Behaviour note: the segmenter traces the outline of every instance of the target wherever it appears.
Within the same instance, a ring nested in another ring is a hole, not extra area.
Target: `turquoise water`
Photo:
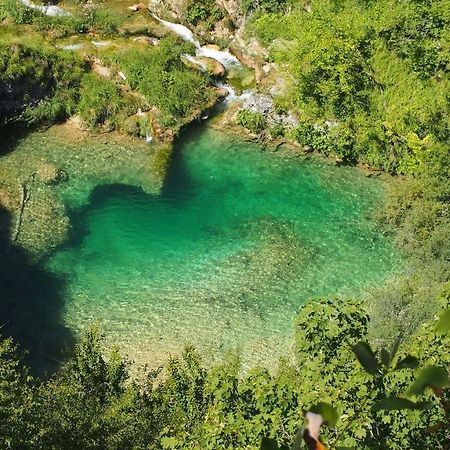
[[[279,355],[286,354],[293,332],[293,321],[299,308],[307,299],[335,294],[354,295],[386,278],[397,262],[390,242],[378,233],[370,215],[383,193],[383,183],[367,178],[355,169],[335,167],[325,162],[309,161],[262,151],[256,146],[237,141],[215,131],[202,129],[182,135],[162,195],[149,195],[136,188],[122,185],[101,186],[93,193],[88,207],[73,212],[74,235],[70,244],[53,255],[47,264],[51,270],[62,274],[67,278],[65,320],[74,331],[79,332],[91,322],[99,323],[111,342],[118,343],[135,361],[157,365],[189,343],[195,344],[208,361],[214,361],[229,349],[240,348],[244,366],[261,363],[271,366]]]

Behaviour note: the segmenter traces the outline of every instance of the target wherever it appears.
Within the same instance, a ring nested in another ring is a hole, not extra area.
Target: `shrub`
[[[201,22],[205,24],[208,29],[212,29],[217,21],[223,19],[224,15],[223,10],[219,8],[216,4],[214,0],[192,0],[186,5],[185,17],[187,22],[193,25],[197,25]]]
[[[80,116],[89,128],[94,129],[103,124],[107,121],[117,128],[118,122],[117,117],[119,113],[124,111],[125,103],[117,86],[112,81],[101,78],[94,74],[88,74],[83,77],[80,89],[80,99],[77,110]]]
[[[118,64],[127,75],[127,81],[132,89],[135,89],[142,93],[150,104],[157,107],[166,115],[172,116],[172,120],[186,117],[192,114],[197,110],[202,108],[204,104],[209,98],[210,93],[205,75],[193,70],[189,69],[181,62],[180,57],[183,53],[192,51],[192,47],[188,44],[177,45],[176,40],[171,37],[162,39],[159,46],[151,49],[141,50],[134,50],[118,54],[113,57],[113,61]]]
[[[256,134],[260,133],[266,128],[267,124],[266,118],[263,114],[255,112],[245,109],[240,109],[237,113],[236,120],[237,124],[246,128],[252,132]]]

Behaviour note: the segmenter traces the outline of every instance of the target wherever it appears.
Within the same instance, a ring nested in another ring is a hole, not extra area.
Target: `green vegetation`
[[[98,35],[109,36],[118,34],[120,25],[124,22],[125,18],[124,14],[114,12],[104,7],[100,6],[85,8],[78,7],[71,15],[51,17],[45,15],[38,11],[26,7],[15,0],[6,0],[0,7],[0,20],[8,19],[16,25],[32,25],[38,31],[44,33],[51,34],[52,38],[60,38],[76,34],[84,34],[92,32]]]
[[[77,449],[259,449],[263,437],[270,438],[283,448],[289,448],[302,421],[302,412],[323,401],[333,404],[340,419],[333,428],[323,432],[323,439],[333,448],[340,446],[362,449],[420,449],[438,446],[446,440],[445,411],[438,402],[448,397],[448,391],[435,397],[425,387],[430,385],[444,388],[449,382],[444,368],[450,364],[450,356],[446,350],[450,343],[449,336],[436,331],[436,321],[423,326],[397,350],[384,351],[377,357],[360,341],[366,338],[369,318],[358,301],[333,299],[310,303],[301,310],[296,325],[296,340],[297,360],[293,362],[281,361],[279,370],[273,374],[262,368],[256,368],[241,377],[238,357],[231,355],[219,366],[206,370],[194,349],[188,347],[181,356],[170,359],[162,379],[155,371],[130,381],[128,363],[114,349],[108,357],[104,356],[99,331],[90,328],[76,348],[74,357],[49,381],[38,381],[18,362],[16,350],[10,340],[3,341],[0,348],[0,417],[0,439],[6,449]],[[448,292],[442,302],[448,305],[450,299]],[[418,370],[419,365],[423,368],[432,365],[435,369]],[[354,351],[362,365],[357,362]]]
[[[302,122],[297,134],[301,143],[307,142],[318,150],[334,154],[349,162],[359,161],[393,173],[417,173],[423,155],[439,157],[443,146],[448,145],[450,131],[448,94],[450,85],[448,35],[450,21],[448,1],[408,2],[397,3],[387,0],[365,2],[353,0],[342,3],[331,1],[312,1],[308,8],[292,5],[288,13],[272,9],[266,14],[254,14],[251,19],[250,28],[264,45],[269,47],[271,57],[294,81],[292,89],[284,95],[283,103],[299,114]],[[339,129],[339,139],[329,135],[336,132],[334,125]]]
[[[5,45],[0,43],[0,91],[2,95],[3,104],[0,108],[0,121],[11,120],[18,117],[22,121],[30,125],[41,123],[51,123],[64,119],[74,112],[76,105],[80,78],[86,69],[85,64],[77,58],[69,54],[58,53],[53,50],[36,49],[19,44]]]
[[[254,112],[250,110],[244,109],[240,109],[237,113],[236,121],[240,125],[246,128],[252,132],[256,134],[261,132],[266,128],[267,124],[266,120],[263,114]]]
[[[270,58],[292,83],[292,88],[275,101],[298,114],[300,123],[293,133],[298,142],[349,163],[362,163],[394,174],[408,175],[395,188],[379,217],[388,232],[393,233],[406,260],[403,272],[382,288],[373,291],[367,301],[340,299],[313,300],[301,309],[295,328],[296,361],[281,361],[278,371],[272,374],[260,367],[241,375],[238,356],[232,355],[220,365],[207,370],[192,347],[169,362],[162,378],[157,371],[131,380],[128,363],[115,351],[105,357],[98,330],[89,330],[70,360],[48,381],[36,380],[22,364],[14,343],[7,339],[0,343],[0,447],[7,449],[258,449],[264,437],[280,448],[290,448],[301,422],[302,412],[323,401],[334,405],[341,419],[322,434],[330,448],[346,447],[364,450],[446,448],[449,437],[448,400],[449,336],[436,331],[436,316],[450,306],[450,221],[448,205],[450,197],[450,44],[450,0],[406,1],[379,0],[313,1],[308,5],[298,2],[266,0],[241,2],[241,7],[250,19],[248,28],[270,52]],[[125,86],[143,97],[139,100],[111,79],[100,79],[79,57],[49,48],[2,41],[0,48],[1,125],[15,120],[29,125],[53,123],[77,112],[92,130],[104,125],[117,128],[142,105],[156,110],[159,124],[169,127],[196,114],[212,97],[205,75],[186,68],[179,59],[183,53],[192,53],[192,46],[168,37],[155,47],[125,49],[106,57],[107,63],[126,74]],[[73,16],[50,18],[8,0],[0,8],[0,20],[55,38],[91,32],[106,36],[118,34],[123,18],[103,8],[85,8]],[[225,13],[211,0],[187,3],[186,22],[211,28]],[[264,115],[241,109],[236,122],[256,134],[268,127]],[[148,119],[133,118],[128,124],[131,134],[142,135],[148,131]],[[284,135],[283,129],[275,125],[270,131],[274,137]],[[429,382],[430,374],[442,383]]]
[[[111,58],[111,62],[121,68],[127,77],[127,82],[131,88],[138,91],[146,98],[150,105],[155,106],[162,112],[163,120],[166,124],[173,124],[177,119],[188,117],[200,109],[211,97],[211,92],[207,84],[207,79],[205,75],[196,71],[187,68],[181,61],[180,57],[183,53],[192,52],[192,46],[186,43],[180,44],[172,37],[168,37],[161,40],[160,45],[151,49],[124,51],[115,53]]]
[[[185,13],[185,18],[188,23],[195,26],[202,24],[209,30],[215,27],[216,22],[224,18],[224,13],[221,8],[219,8],[213,0],[191,0],[187,3]]]
[[[81,82],[80,93],[80,100],[77,109],[78,113],[86,125],[91,129],[96,129],[99,125],[103,125],[108,121],[113,128],[119,127],[119,119],[124,119],[130,114],[134,113],[136,109],[132,104],[127,103],[117,86],[113,81],[105,79],[101,79],[95,74],[89,73],[84,76]]]

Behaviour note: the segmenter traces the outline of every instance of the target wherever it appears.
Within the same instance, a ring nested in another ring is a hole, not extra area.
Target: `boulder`
[[[217,87],[215,90],[218,97],[219,98],[224,98],[228,96],[229,94],[229,90],[227,88],[223,87]]]
[[[132,41],[143,44],[156,46],[160,43],[159,39],[153,37],[143,36],[139,36],[132,39],[134,40]]]
[[[199,62],[204,64],[207,68],[207,72],[212,76],[218,77],[222,77],[226,75],[226,70],[224,66],[218,61],[212,58],[203,56],[199,56],[195,58],[199,61]]]
[[[137,3],[139,4],[135,4],[127,8],[128,10],[132,12],[136,12],[138,11],[147,9],[147,6],[143,3]]]

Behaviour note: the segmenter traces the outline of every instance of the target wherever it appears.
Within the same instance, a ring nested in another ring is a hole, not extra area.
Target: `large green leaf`
[[[441,316],[438,322],[436,327],[436,331],[441,334],[446,334],[450,332],[450,309],[447,309]]]
[[[372,411],[387,410],[392,410],[415,409],[426,409],[431,406],[431,402],[421,402],[415,403],[408,399],[399,397],[392,396],[378,401],[372,405]]]
[[[337,422],[339,418],[339,414],[337,410],[333,406],[325,402],[321,402],[316,405],[310,408],[310,411],[316,414],[320,414],[323,418],[324,424],[332,428],[335,427]]]
[[[419,360],[415,357],[411,355],[407,355],[407,356],[398,362],[394,370],[398,370],[407,368],[411,369],[415,369],[420,366],[419,365]]]
[[[360,342],[352,346],[352,349],[356,356],[358,360],[366,372],[372,375],[377,375],[379,372],[379,367],[378,362],[374,353],[368,343],[364,342]]]
[[[414,395],[419,395],[423,393],[427,387],[444,388],[450,385],[450,383],[447,371],[443,368],[436,366],[430,366],[423,369],[418,375],[416,379],[411,386],[407,394]]]

